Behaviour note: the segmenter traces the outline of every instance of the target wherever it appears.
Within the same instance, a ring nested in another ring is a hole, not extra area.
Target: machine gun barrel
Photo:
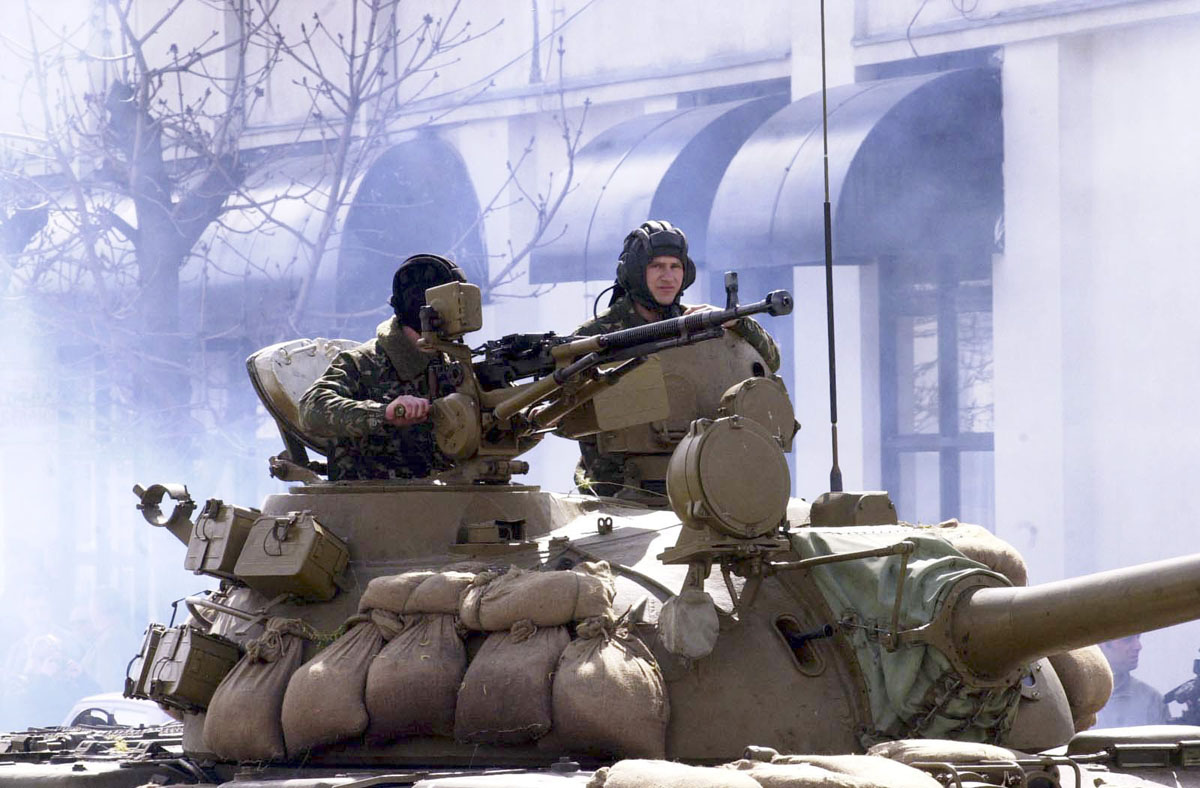
[[[686,336],[720,326],[728,321],[766,312],[776,317],[789,314],[793,307],[791,294],[783,289],[770,293],[759,302],[718,310],[707,310],[597,336],[600,348],[615,350],[632,347],[659,340]]]
[[[720,310],[708,310],[609,333],[583,338],[555,347],[552,352],[556,358],[576,358],[592,352],[613,351],[632,348],[663,340],[686,339],[689,335],[720,327],[727,322],[756,314],[767,313],[773,316],[787,315],[792,311],[793,303],[791,294],[783,289],[769,293],[762,301]]]
[[[1200,554],[1175,558],[1029,587],[981,588],[964,596],[948,612],[951,617],[952,646],[969,669],[982,676],[997,676],[1042,657],[1200,618]]]
[[[562,365],[552,374],[537,380],[494,408],[493,414],[499,421],[509,419],[519,411],[543,401],[570,380],[602,364],[648,355],[667,348],[715,338],[721,335],[724,322],[763,313],[779,316],[789,314],[794,306],[791,294],[784,290],[771,291],[762,301],[721,310],[708,310],[609,333],[586,337],[554,346],[550,353]]]

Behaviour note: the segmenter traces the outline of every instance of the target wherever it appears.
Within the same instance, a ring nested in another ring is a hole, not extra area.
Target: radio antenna
[[[832,465],[830,473],[830,492],[842,492],[842,476],[839,464],[835,341],[834,324],[833,274],[832,224],[829,179],[828,124],[826,71],[825,1],[821,0],[820,5],[821,73],[824,187],[824,237],[829,374],[832,453]]]

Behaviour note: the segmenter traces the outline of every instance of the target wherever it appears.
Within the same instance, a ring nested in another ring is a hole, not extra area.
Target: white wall
[[[1004,60],[1006,251],[995,267],[997,531],[1025,553],[1035,583],[1195,552],[1192,494],[1200,468],[1200,437],[1194,429],[1196,392],[1200,387],[1200,313],[1191,306],[1200,287],[1200,229],[1191,193],[1200,174],[1200,112],[1194,90],[1200,71],[1194,52],[1200,40],[1200,22],[1179,20],[1093,34],[1009,45]],[[1200,640],[1200,626],[1191,624],[1145,635],[1140,676],[1164,690],[1187,678]]]
[[[1004,255],[996,257],[993,271],[994,317],[996,532],[1022,551],[1030,567],[1030,582],[1043,582],[1064,576],[1063,509],[1063,369],[1060,256],[1061,168],[1059,159],[1058,42],[1052,39],[1011,46],[1005,52],[1003,87],[1005,146],[1004,168],[1006,244]]]
[[[1065,313],[1066,322],[1079,326],[1075,343],[1065,348],[1076,384],[1065,404],[1066,435],[1079,441],[1068,453],[1065,483],[1088,497],[1077,506],[1067,506],[1070,543],[1090,543],[1095,569],[1105,569],[1195,552],[1194,493],[1200,473],[1200,433],[1195,430],[1200,374],[1200,312],[1193,307],[1200,286],[1200,224],[1193,195],[1200,176],[1200,108],[1195,87],[1200,80],[1200,64],[1194,55],[1200,40],[1200,21],[1188,20],[1097,34],[1090,43],[1085,78],[1064,87],[1085,97],[1065,121],[1064,137],[1079,140],[1087,179],[1072,197],[1083,219],[1074,230],[1083,235],[1077,255],[1063,257],[1064,282],[1077,292],[1079,310]],[[1173,676],[1168,685],[1186,677],[1200,641],[1200,624],[1145,636],[1142,673],[1154,679]]]

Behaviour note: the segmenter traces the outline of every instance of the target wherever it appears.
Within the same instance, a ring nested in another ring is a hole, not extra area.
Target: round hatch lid
[[[668,494],[674,511],[686,525],[695,528],[709,527],[722,533],[739,538],[754,538],[769,533],[785,519],[790,490],[789,470],[782,450],[774,437],[755,420],[738,416],[730,416],[713,421],[699,420],[693,422],[689,431],[672,456],[668,469]]]
[[[784,452],[791,451],[793,438],[798,426],[795,421],[794,410],[785,386],[777,379],[753,376],[730,387],[722,397],[719,412],[722,416],[740,416],[753,419],[765,428],[778,441]]]

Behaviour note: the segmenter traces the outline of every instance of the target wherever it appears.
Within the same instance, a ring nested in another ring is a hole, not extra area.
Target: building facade
[[[500,276],[485,308],[487,338],[519,331],[568,331],[586,319],[611,278],[623,235],[646,218],[668,219],[687,230],[701,273],[687,300],[721,302],[721,272],[739,270],[744,300],[786,286],[797,298],[794,316],[767,323],[785,351],[784,375],[803,426],[793,451],[794,494],[811,499],[827,489],[830,467],[823,219],[825,190],[821,79],[826,74],[841,469],[848,489],[889,489],[906,521],[932,523],[951,517],[984,524],[1022,550],[1036,583],[1190,552],[1189,490],[1200,464],[1200,441],[1192,436],[1191,384],[1200,376],[1198,234],[1187,186],[1200,174],[1200,114],[1194,86],[1199,76],[1200,0],[849,0],[825,4],[823,61],[820,0],[769,0],[754,4],[545,0],[475,4],[458,12],[481,39],[460,49],[430,88],[406,96],[343,206],[329,256],[280,280],[312,280],[307,330],[361,335],[369,331],[396,260],[418,251],[448,252],[465,261],[476,280]],[[284,64],[247,120],[245,146],[270,150],[293,144],[305,128],[301,74]],[[1163,690],[1188,677],[1200,630],[1186,625],[1144,637],[1143,674]],[[535,449],[531,481],[566,490],[576,447],[554,438]],[[263,277],[244,261],[297,254],[259,241],[219,267],[235,295]],[[395,29],[411,30],[426,13],[440,20],[454,4],[434,0],[402,6]],[[233,36],[228,14],[198,5],[193,19]],[[232,337],[240,329],[217,315],[205,331]],[[533,237],[536,248],[509,271],[511,251]],[[183,285],[184,313],[195,314],[200,292]],[[339,4],[313,1],[312,9],[331,17]],[[552,209],[539,227],[539,197]]]

